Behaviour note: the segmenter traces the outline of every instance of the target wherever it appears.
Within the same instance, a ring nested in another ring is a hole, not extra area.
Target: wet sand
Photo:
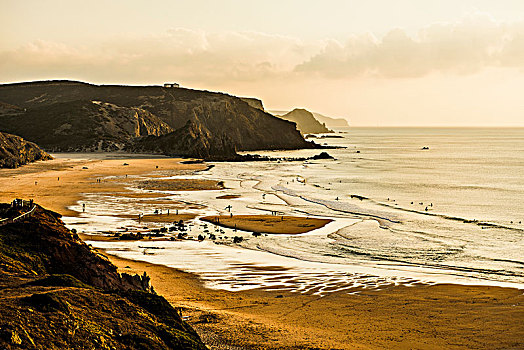
[[[391,286],[382,290],[362,290],[357,294],[347,294],[347,291],[329,294],[325,297],[287,292],[257,290],[234,292],[206,289],[197,276],[160,265],[127,260],[113,256],[109,256],[122,272],[142,273],[147,271],[157,292],[175,305],[183,306],[183,313],[213,349],[227,349],[235,346],[250,349],[483,349],[519,349],[524,347],[524,296],[522,291],[508,288],[449,285]]]
[[[138,222],[142,222],[149,223],[153,222],[156,223],[170,223],[177,222],[181,220],[184,221],[194,219],[197,215],[192,213],[188,213],[184,214],[184,213],[175,214],[172,210],[168,215],[167,213],[161,214],[147,214],[142,216],[139,220],[137,215],[121,215],[118,217],[126,218],[130,218],[134,219]]]
[[[238,229],[251,232],[277,234],[296,234],[305,233],[324,226],[333,220],[327,219],[323,219],[293,216],[255,215],[234,215],[232,216],[223,215],[219,216],[206,216],[199,219],[224,227]]]
[[[163,266],[127,260],[110,255],[110,260],[125,272],[149,273],[156,290],[176,306],[182,306],[191,323],[199,330],[206,341],[216,349],[227,349],[231,346],[255,349],[296,349],[309,348],[332,349],[442,349],[524,349],[524,297],[522,291],[508,288],[447,285],[391,286],[382,290],[363,290],[356,294],[347,294],[347,291],[330,293],[323,297],[309,294],[262,290],[232,292],[205,288],[197,276]],[[175,159],[163,158],[158,159],[94,160],[60,159],[28,165],[14,170],[0,170],[0,200],[6,202],[16,197],[32,198],[43,206],[69,216],[78,214],[66,208],[82,198],[83,193],[100,193],[132,195],[126,188],[132,179],[125,177],[155,173],[167,176],[206,168],[201,164],[181,164]],[[253,222],[253,229],[263,232],[264,222]],[[95,179],[112,176],[110,180],[99,183]],[[139,198],[149,198],[146,193]],[[150,198],[159,198],[158,193]]]

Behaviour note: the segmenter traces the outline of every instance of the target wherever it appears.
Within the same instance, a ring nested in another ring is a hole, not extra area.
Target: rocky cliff
[[[0,168],[15,168],[22,165],[39,160],[48,160],[53,158],[41,149],[34,143],[25,141],[24,139],[18,136],[6,133],[0,132]]]
[[[48,149],[59,150],[76,150],[95,149],[110,150],[124,147],[123,142],[134,143],[136,137],[146,135],[150,143],[154,136],[165,135],[180,130],[191,121],[207,139],[196,144],[209,143],[208,149],[213,152],[223,149],[225,141],[227,148],[236,150],[285,149],[314,148],[314,144],[304,140],[293,123],[275,117],[257,108],[253,108],[249,103],[237,97],[226,94],[180,88],[173,89],[156,86],[122,86],[104,85],[100,86],[70,81],[47,81],[0,85],[0,101],[12,107],[0,114],[0,129],[18,134]],[[177,137],[175,133],[170,137],[157,140],[164,144],[165,154],[185,154],[196,157],[202,151],[199,145],[192,154],[190,146],[177,141]],[[143,121],[140,136],[136,132],[136,113]],[[120,127],[123,120],[128,127]],[[176,148],[184,144],[183,150]],[[136,149],[145,147],[139,145]],[[135,149],[131,146],[125,149]]]
[[[119,274],[116,267],[105,258],[92,249],[65,227],[60,219],[60,215],[37,206],[32,215],[16,222],[0,225],[0,347],[8,349],[78,349],[82,348],[97,349],[205,349],[204,345],[191,327],[182,321],[180,314],[165,299],[153,293],[147,276]],[[23,208],[12,207],[8,204],[0,204],[0,217],[14,217],[29,210],[30,206]]]
[[[256,98],[246,97],[238,97],[242,100],[250,105],[251,107],[256,108],[260,110],[265,111],[262,100]]]
[[[278,117],[296,123],[297,127],[301,133],[305,134],[310,133],[330,133],[334,131],[328,129],[325,125],[316,120],[312,113],[304,109],[299,109],[297,108],[292,111]]]
[[[189,119],[184,126],[171,133],[158,137],[148,137],[138,140],[127,149],[132,152],[151,153],[161,153],[169,156],[190,157],[212,160],[232,160],[237,158],[236,150],[230,137],[226,134],[212,136],[211,132],[201,123]]]
[[[38,105],[28,108],[24,113],[5,115],[1,118],[0,128],[21,135],[33,141],[48,150],[55,151],[112,151],[122,149],[126,143],[137,137],[151,135],[161,135],[173,131],[171,127],[148,111],[137,107],[122,107],[114,104],[93,100],[77,100]]]

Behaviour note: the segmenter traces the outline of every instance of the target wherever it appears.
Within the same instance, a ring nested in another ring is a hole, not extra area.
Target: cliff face
[[[122,147],[121,142],[123,138],[135,137],[128,132],[119,133],[122,129],[109,128],[102,121],[104,116],[113,119],[114,113],[109,111],[110,107],[117,109],[122,108],[149,113],[149,126],[154,116],[172,129],[156,126],[144,128],[157,130],[149,133],[148,137],[165,134],[184,127],[190,120],[203,130],[210,145],[209,149],[216,150],[221,149],[226,137],[231,148],[238,150],[285,149],[313,148],[315,145],[304,140],[293,123],[275,117],[257,108],[253,108],[249,103],[239,98],[225,94],[180,88],[174,89],[152,86],[137,87],[125,86],[99,86],[76,82],[61,81],[0,85],[0,101],[19,108],[22,112],[0,115],[0,127],[4,130],[14,132],[38,143],[45,148],[60,150],[85,149],[88,145],[95,146],[102,141],[110,144],[102,148]],[[30,120],[45,119],[53,124],[47,126],[46,135],[39,129],[26,124]],[[179,142],[173,142],[173,148],[163,152],[170,154],[187,153],[188,149],[175,149]],[[89,125],[89,130],[97,130],[86,135],[79,122]],[[52,122],[56,118],[60,119],[60,123]],[[64,137],[64,133],[70,132],[69,137]],[[90,101],[99,101],[97,106]],[[197,156],[196,152],[188,156]],[[111,125],[119,124],[111,121]]]
[[[15,168],[22,165],[39,160],[48,160],[53,158],[41,149],[34,143],[25,141],[24,139],[18,136],[0,132],[0,168]]]
[[[163,349],[167,348],[188,349],[205,349],[204,345],[191,327],[182,321],[180,314],[165,299],[153,293],[147,276],[119,274],[115,266],[88,246],[64,226],[59,215],[37,206],[32,216],[0,227],[0,347],[10,349],[26,348],[65,349],[81,348],[100,349]],[[14,217],[30,208],[12,208],[7,204],[0,204],[0,217]]]
[[[297,128],[304,134],[309,133],[329,133],[334,131],[328,129],[325,125],[316,120],[312,113],[304,109],[294,109],[294,110],[279,117],[286,120],[294,122],[297,124]]]
[[[171,127],[151,113],[141,108],[129,107],[121,107],[114,104],[97,101],[76,100],[72,101],[38,105],[28,108],[25,112],[14,115],[8,115],[1,118],[2,122],[0,128],[5,129],[34,141],[46,149],[53,151],[112,151],[122,149],[125,144],[135,137],[150,135],[161,135],[172,131]]]

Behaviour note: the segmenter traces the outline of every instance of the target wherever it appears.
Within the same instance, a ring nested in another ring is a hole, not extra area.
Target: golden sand
[[[246,231],[262,233],[279,234],[298,234],[307,232],[322,227],[333,220],[327,219],[323,219],[303,217],[289,216],[259,215],[235,215],[231,216],[223,215],[221,216],[210,216],[202,217],[201,220],[216,224],[224,227],[235,228]]]
[[[161,171],[165,176],[176,175],[181,171],[206,169],[204,164],[182,164],[180,159],[164,158],[152,158],[154,159],[98,160],[58,159],[26,165],[17,169],[0,169],[0,201],[9,202],[16,198],[33,199],[44,207],[68,216],[78,215],[67,208],[82,199],[83,193],[97,193],[118,194],[122,196],[140,198],[157,198],[163,195],[151,194],[137,194],[126,189],[133,180],[125,175],[143,175]],[[103,178],[111,176],[111,181]],[[104,179],[99,183],[96,179]]]

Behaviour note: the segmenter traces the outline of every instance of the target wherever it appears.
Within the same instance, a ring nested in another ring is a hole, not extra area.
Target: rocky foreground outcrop
[[[0,168],[14,168],[32,162],[40,160],[48,160],[53,158],[50,155],[39,148],[36,144],[29,142],[18,136],[6,133],[0,132]]]
[[[328,129],[325,124],[321,124],[318,120],[316,120],[312,113],[304,109],[298,108],[278,117],[296,123],[297,127],[301,133],[305,134],[314,133],[332,133],[333,131]]]
[[[32,216],[0,226],[0,348],[5,349],[206,349],[194,330],[181,319],[180,313],[163,298],[154,293],[147,276],[119,274],[116,267],[79,239],[77,235],[66,228],[60,219],[60,215],[37,206]],[[8,204],[0,204],[0,217],[15,217],[31,208],[13,208]]]
[[[265,112],[251,99],[247,102],[240,98],[221,93],[179,88],[166,88],[158,86],[133,86],[95,85],[71,81],[43,81],[39,82],[8,84],[0,85],[0,102],[6,106],[0,110],[0,130],[14,133],[38,144],[45,149],[57,151],[93,150],[110,151],[120,149],[149,151],[155,149],[165,154],[195,157],[208,154],[213,158],[225,157],[221,152],[225,149],[244,151],[271,149],[289,149],[316,148],[315,144],[305,140],[296,128],[295,124],[278,118]],[[188,140],[197,135],[204,136],[194,147],[178,139]],[[155,136],[160,146],[154,146]],[[193,134],[188,138],[188,129]],[[143,136],[147,141],[139,142]]]

